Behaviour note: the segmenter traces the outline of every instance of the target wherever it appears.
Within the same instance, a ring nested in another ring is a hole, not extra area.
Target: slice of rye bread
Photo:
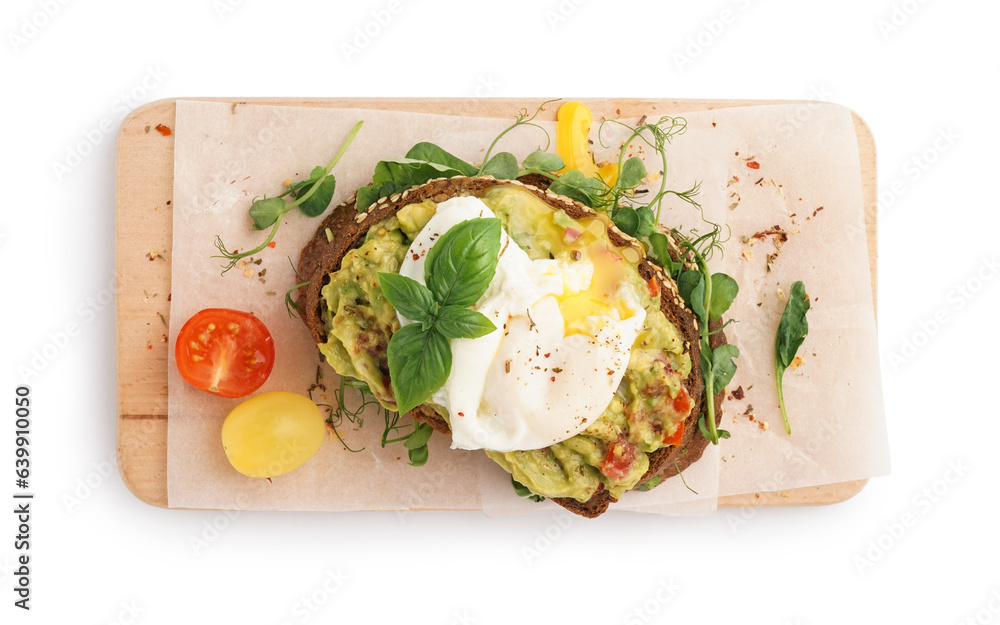
[[[497,180],[489,176],[438,179],[379,200],[362,213],[357,212],[354,197],[334,209],[318,228],[314,237],[301,252],[298,268],[299,277],[310,284],[301,289],[296,301],[303,309],[302,318],[318,345],[327,341],[321,290],[349,250],[361,245],[370,226],[394,214],[403,206],[429,199],[439,203],[456,196],[479,196],[485,189],[499,184],[516,185],[537,196],[556,210],[562,210],[572,218],[593,217],[596,213],[585,205],[547,190],[548,179],[532,174],[517,181]],[[696,425],[704,400],[704,385],[701,372],[697,320],[684,304],[678,293],[676,285],[659,266],[646,258],[640,243],[612,225],[608,229],[609,240],[617,246],[628,246],[640,251],[639,273],[645,280],[655,280],[661,288],[661,309],[669,321],[681,332],[692,363],[691,371],[683,384],[692,400],[691,414],[685,422],[682,445],[665,447],[649,454],[649,468],[639,482],[644,482],[661,473],[663,479],[677,475],[701,457],[708,444]],[[571,498],[554,498],[553,501],[574,513],[591,518],[601,515],[615,499],[602,486],[587,502],[580,502]],[[440,433],[451,433],[447,422],[431,409],[421,406],[409,412],[413,418],[425,421]],[[724,393],[720,391],[714,398],[717,425],[721,420],[721,405]],[[710,337],[713,348],[725,342],[725,335],[719,330]]]

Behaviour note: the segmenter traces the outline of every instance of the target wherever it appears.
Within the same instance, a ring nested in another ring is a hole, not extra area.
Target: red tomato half
[[[235,310],[214,308],[202,310],[190,318],[184,325],[178,335],[175,350],[175,357],[178,369],[185,381],[202,390],[224,397],[232,398],[246,396],[260,388],[269,376],[274,362],[274,347],[272,337],[262,321],[251,314]]]

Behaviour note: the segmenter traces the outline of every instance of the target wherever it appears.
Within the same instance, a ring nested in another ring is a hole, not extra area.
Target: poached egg
[[[538,449],[571,438],[599,418],[610,402],[623,377],[646,314],[634,287],[625,280],[625,263],[606,240],[597,239],[581,250],[578,261],[568,262],[549,259],[532,259],[502,230],[496,273],[485,293],[472,308],[487,316],[498,329],[477,339],[451,339],[452,368],[445,384],[429,400],[449,411],[453,449],[486,449],[501,452]],[[464,220],[496,216],[482,200],[474,197],[455,197],[439,204],[435,214],[413,240],[399,273],[425,285],[424,266],[427,253],[444,233]],[[402,326],[413,322],[399,315]]]

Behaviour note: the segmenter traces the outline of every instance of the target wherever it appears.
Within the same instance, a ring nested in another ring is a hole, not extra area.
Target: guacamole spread
[[[634,265],[627,263],[626,276],[647,312],[641,333],[633,345],[628,366],[620,386],[602,415],[582,432],[566,440],[541,449],[487,454],[529,490],[544,497],[570,497],[584,503],[602,486],[615,498],[636,485],[648,468],[648,454],[667,445],[679,442],[682,426],[693,405],[682,384],[692,368],[681,335],[660,310],[660,293],[655,283],[647,284]],[[377,272],[397,272],[413,239],[434,214],[436,205],[430,200],[408,206],[370,228],[361,246],[349,252],[322,291],[328,341],[318,347],[338,374],[363,380],[383,406],[395,410],[386,355],[389,338],[400,326],[395,312],[378,287]],[[511,238],[533,259],[552,258],[570,263],[578,259],[582,248],[600,240],[613,250],[605,232],[606,216],[575,220],[516,185],[497,185],[486,190],[480,198],[499,218]],[[440,406],[430,406],[447,420],[449,416]]]

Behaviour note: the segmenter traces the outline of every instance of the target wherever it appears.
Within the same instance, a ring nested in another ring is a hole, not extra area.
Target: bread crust
[[[487,188],[498,184],[515,185],[537,196],[555,209],[562,210],[575,219],[596,216],[596,212],[580,203],[548,191],[548,178],[532,174],[517,181],[497,180],[490,176],[438,179],[378,201],[361,214],[356,211],[355,196],[334,209],[319,226],[315,235],[301,252],[298,268],[300,278],[310,283],[299,291],[297,302],[303,309],[301,316],[317,344],[326,343],[324,304],[321,293],[330,273],[337,270],[346,252],[361,245],[370,226],[394,214],[403,206],[429,199],[439,203],[456,196],[478,196]],[[682,383],[692,400],[691,414],[685,422],[682,444],[663,448],[649,454],[649,468],[639,482],[644,482],[661,473],[664,479],[678,474],[700,458],[708,444],[696,425],[703,408],[704,392],[699,346],[698,321],[684,304],[675,284],[659,265],[646,258],[641,243],[610,224],[607,235],[615,246],[635,248],[640,253],[639,272],[643,279],[655,281],[660,286],[662,312],[683,336],[685,350],[691,358],[691,372]],[[553,498],[554,502],[574,513],[591,518],[601,515],[615,499],[602,487],[585,503],[571,498]],[[413,418],[424,421],[441,433],[451,433],[447,422],[432,410],[420,406],[410,412]],[[714,398],[717,424],[721,419],[721,403],[725,392],[718,392]],[[725,342],[724,333],[716,331],[710,340],[713,348]],[[327,229],[333,234],[332,241],[326,236]]]

